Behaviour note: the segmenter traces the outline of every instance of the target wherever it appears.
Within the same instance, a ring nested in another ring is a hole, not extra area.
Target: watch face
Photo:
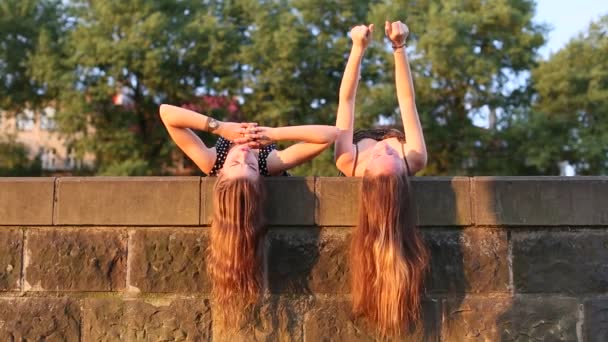
[[[210,128],[214,129],[218,127],[218,122],[214,119],[210,119],[210,120],[209,124],[208,124]]]

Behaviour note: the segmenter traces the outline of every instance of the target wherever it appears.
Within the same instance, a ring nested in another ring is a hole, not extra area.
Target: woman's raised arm
[[[415,102],[415,95],[411,72],[407,58],[405,41],[409,33],[408,27],[399,21],[391,23],[385,22],[385,32],[387,36],[391,41],[393,45],[395,62],[395,81],[399,106],[406,139],[405,147],[406,157],[410,165],[412,173],[415,173],[426,166],[427,160],[427,152],[424,137]]]
[[[340,87],[339,100],[336,123],[339,133],[335,143],[334,159],[339,170],[346,174],[350,172],[354,159],[353,134],[355,107],[356,93],[359,81],[361,64],[364,53],[371,39],[371,35],[373,31],[373,24],[368,26],[362,25],[354,27],[351,31],[351,37],[353,44],[345,69]]]

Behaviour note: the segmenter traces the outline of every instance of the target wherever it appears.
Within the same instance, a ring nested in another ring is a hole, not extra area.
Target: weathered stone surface
[[[418,220],[419,224],[429,226],[470,225],[472,221],[472,214],[470,196],[470,182],[468,177],[413,177],[412,182],[416,200]],[[353,226],[357,225],[360,195],[360,178],[317,177],[316,192],[318,199],[316,225],[325,226]]]
[[[598,231],[583,230],[579,231],[514,231],[512,236],[513,250],[513,279],[516,291],[520,293],[554,293],[558,292],[571,294],[590,293],[605,293],[608,286],[608,235],[605,230]]]
[[[0,177],[0,225],[53,225],[53,204],[54,186],[55,178],[28,178],[6,177]]]
[[[577,299],[573,298],[548,297],[530,298],[525,296],[516,296],[508,311],[503,314],[497,321],[501,328],[501,341],[515,341],[522,342],[538,340],[551,341],[577,341],[577,334],[576,327],[578,320],[578,311],[579,305]],[[479,318],[480,314],[478,311],[477,315]]]
[[[81,314],[79,306],[75,301],[65,298],[56,299],[46,298],[20,298],[6,299],[0,298],[0,341],[80,341],[80,336]]]
[[[23,244],[23,232],[18,229],[0,229],[0,291],[20,290],[20,284]]]
[[[351,236],[346,232],[339,229],[332,230],[328,229],[305,228],[301,230],[281,230],[271,231],[268,236],[270,244],[268,256],[268,271],[269,285],[271,293],[306,294],[315,293],[349,293],[350,277],[348,262],[348,250]]]
[[[332,177],[317,177],[315,190],[317,198],[316,219],[316,224],[320,226],[356,226],[358,217],[359,196],[360,192],[361,178],[349,177],[344,178]]]
[[[444,301],[444,313],[441,337],[441,341],[501,341],[501,327],[498,321],[506,314],[512,304],[512,299],[508,297],[486,297],[478,298],[472,297],[463,298],[454,297]]]
[[[128,329],[127,314],[127,306],[126,302],[119,298],[88,298],[84,300],[83,311],[83,327],[82,332],[83,341],[102,341],[106,342],[119,341],[125,341]]]
[[[211,339],[211,308],[208,300],[200,299],[177,299],[165,304],[161,303],[155,304],[138,301],[128,306],[129,326],[126,338],[130,341],[203,341]]]
[[[123,301],[115,298],[107,298],[105,299],[87,299],[85,303],[83,330],[83,341],[117,341],[121,340],[132,341],[203,341],[211,339],[211,310],[208,299],[161,299],[147,302],[139,299]]]
[[[267,197],[265,201],[266,214],[266,221],[269,225],[288,226],[309,226],[314,225],[315,202],[314,187],[315,180],[314,177],[268,177],[264,179],[266,189]],[[200,223],[206,225],[210,224],[213,216],[213,187],[217,177],[205,177],[201,184],[201,216]]]
[[[578,314],[578,305],[576,299],[571,298],[555,297],[534,298],[521,296],[514,297],[479,297],[451,298],[445,301],[444,321],[442,336],[442,341],[522,341],[538,340],[555,341],[576,341],[576,326]]]
[[[185,229],[136,229],[131,236],[130,266],[129,285],[135,287],[144,292],[210,292],[211,285],[207,275],[206,262],[206,252],[208,244],[208,236],[207,229]]]
[[[472,216],[470,188],[470,178],[466,177],[412,177],[412,185],[415,191],[419,224],[426,226],[453,226],[468,225],[472,224]]]
[[[415,328],[411,328],[407,335],[398,337],[384,337],[380,336],[372,325],[363,318],[354,318],[351,312],[351,302],[343,300],[317,300],[313,309],[306,314],[304,324],[304,342],[331,341],[347,341],[351,342],[366,341],[438,341],[439,331],[440,331],[439,324],[439,304],[435,301],[429,300],[423,301],[422,308],[422,318],[421,323]]]
[[[213,340],[230,342],[235,341],[303,341],[303,321],[305,312],[310,308],[312,300],[309,296],[296,298],[292,297],[288,298],[284,298],[277,296],[269,296],[245,315],[245,321],[229,326],[214,314],[213,331]]]
[[[127,237],[126,232],[118,229],[104,230],[84,228],[80,229],[31,229],[26,232],[26,247],[24,260],[25,278],[24,289],[31,291],[55,290],[60,291],[121,291],[125,286],[127,251]]]
[[[499,292],[509,292],[509,276],[507,232],[505,230],[469,228],[468,229],[446,230],[424,230],[423,234],[431,255],[431,262],[427,288],[436,293],[448,293],[453,294]]]
[[[200,177],[111,177],[75,178],[61,178],[57,180],[55,215],[55,224],[65,225],[199,225]]]
[[[217,177],[201,177],[200,202],[201,206],[200,211],[200,219],[199,221],[201,225],[210,225],[213,217],[213,190]]]
[[[315,181],[314,177],[273,177],[265,179],[267,190],[267,205],[266,215],[267,221],[270,225],[309,226],[314,225],[315,205],[315,196],[314,191],[315,185]]]
[[[608,341],[608,298],[602,298],[598,299],[592,299],[585,302],[584,311],[584,319],[585,341],[594,342],[603,342]]]
[[[605,208],[608,201],[608,177],[598,177],[475,177],[473,181],[474,187],[474,205],[476,216],[476,223],[480,225],[577,225],[608,225],[608,212]]]

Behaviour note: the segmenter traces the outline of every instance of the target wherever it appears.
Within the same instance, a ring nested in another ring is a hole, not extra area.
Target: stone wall
[[[265,300],[253,311],[251,320],[236,331],[226,331],[213,321],[214,307],[205,265],[213,178],[159,178],[0,178],[0,341],[26,340],[73,341],[234,341],[238,340],[333,341],[371,341],[379,339],[364,322],[352,319],[349,312],[349,272],[347,259],[349,239],[357,214],[358,178],[269,178],[268,220],[271,227],[266,239]],[[475,177],[434,178],[422,177],[413,180],[421,229],[433,255],[424,304],[424,325],[401,340],[456,341],[608,341],[608,177]]]

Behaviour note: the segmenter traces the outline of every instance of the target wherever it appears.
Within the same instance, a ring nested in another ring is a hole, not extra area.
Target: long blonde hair
[[[371,176],[367,174],[363,176],[359,209],[359,221],[352,237],[350,252],[350,259],[352,278],[353,313],[358,316],[363,316],[376,326],[382,335],[399,335],[411,327],[418,325],[420,317],[421,297],[424,290],[424,279],[428,268],[429,254],[417,228],[416,215],[411,186],[405,173],[400,174]]]
[[[216,311],[226,319],[238,317],[250,306],[256,303],[260,296],[262,284],[263,241],[266,230],[264,225],[263,210],[264,187],[262,177],[258,177],[254,180],[246,178],[225,178],[221,172],[214,186],[214,211],[210,234],[210,239],[207,268],[213,285],[212,293],[216,304]]]

